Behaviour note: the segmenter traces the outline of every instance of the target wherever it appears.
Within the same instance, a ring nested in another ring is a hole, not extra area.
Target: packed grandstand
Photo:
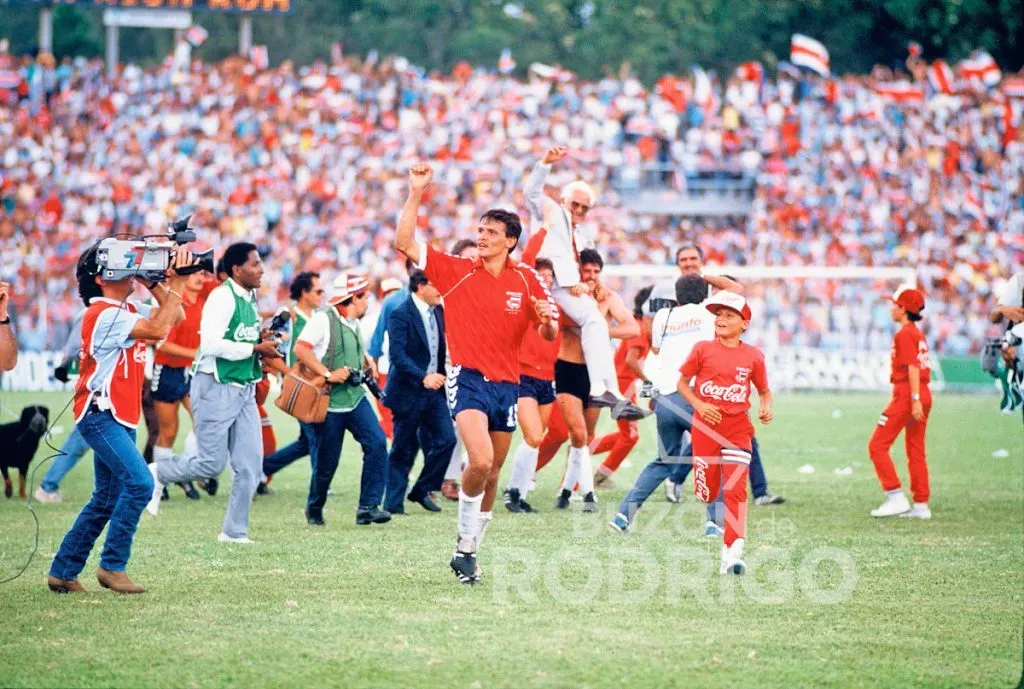
[[[562,74],[518,78],[462,64],[450,74],[426,73],[397,58],[257,69],[237,57],[216,65],[172,60],[148,70],[130,64],[109,80],[100,61],[0,56],[0,73],[11,75],[0,90],[0,276],[20,285],[13,296],[20,340],[27,349],[59,349],[78,304],[72,266],[83,248],[108,232],[158,232],[168,219],[192,213],[206,245],[220,247],[245,236],[265,245],[270,266],[263,287],[268,306],[286,301],[286,287],[296,271],[360,267],[373,277],[405,276],[402,263],[387,242],[405,193],[408,165],[422,159],[433,162],[437,183],[420,226],[423,237],[445,248],[468,233],[481,210],[498,204],[526,213],[521,184],[529,167],[553,141],[570,146],[572,164],[552,175],[552,185],[582,176],[602,193],[588,230],[609,264],[672,264],[674,247],[686,239],[700,242],[712,264],[774,266],[911,266],[930,301],[924,331],[938,354],[970,354],[984,342],[994,291],[1024,259],[1024,101],[1009,88],[962,90],[951,96],[929,84],[922,70],[909,77],[878,68],[872,74],[826,79],[789,70],[711,78],[711,95],[697,98],[691,80],[667,77],[648,87],[628,75],[587,82]],[[887,307],[870,281],[784,280],[752,286],[751,298],[779,343],[826,348],[887,349],[890,337]],[[741,215],[678,216],[647,212],[622,202],[626,187],[651,183],[677,194],[698,180],[733,179],[749,190],[748,211]]]

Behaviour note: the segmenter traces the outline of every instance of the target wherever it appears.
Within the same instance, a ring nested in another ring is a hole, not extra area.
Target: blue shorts
[[[169,403],[177,403],[189,394],[191,376],[189,368],[167,366],[156,363],[153,368],[153,375],[150,388],[152,400],[160,402]]]
[[[453,418],[461,411],[469,409],[478,410],[487,415],[489,432],[515,432],[517,425],[517,406],[519,394],[519,386],[510,382],[496,382],[487,380],[478,370],[453,365],[446,380],[446,390],[449,407]]]
[[[540,406],[551,404],[555,401],[555,387],[553,381],[540,379],[526,375],[520,375],[519,397],[533,398]]]

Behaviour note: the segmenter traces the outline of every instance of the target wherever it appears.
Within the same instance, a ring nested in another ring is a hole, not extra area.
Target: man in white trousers
[[[591,293],[591,287],[581,280],[579,253],[581,249],[576,227],[584,220],[596,201],[596,193],[590,185],[580,179],[563,187],[560,204],[544,195],[544,183],[553,164],[566,158],[566,147],[557,146],[551,148],[532,170],[525,183],[524,192],[530,210],[534,233],[542,227],[548,232],[538,256],[551,260],[554,269],[555,285],[552,294],[559,309],[580,327],[583,350],[590,382],[590,406],[612,408],[612,418],[635,419],[644,418],[644,411],[619,394],[612,347],[610,342],[608,325]]]

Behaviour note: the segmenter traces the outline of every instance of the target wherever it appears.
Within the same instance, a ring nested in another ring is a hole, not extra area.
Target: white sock
[[[198,455],[198,450],[197,439],[194,431],[190,431],[186,438],[184,446],[184,456],[190,458]]]
[[[477,527],[475,539],[477,549],[479,549],[487,527],[493,516],[491,511],[479,512],[477,516]]]
[[[457,443],[454,449],[445,474],[445,480],[456,480],[460,479],[462,468],[462,464],[463,444],[456,428],[456,437]]]
[[[458,510],[458,535],[460,540],[464,539],[475,540],[479,526],[480,505],[481,505],[483,494],[471,498],[460,489],[459,493]]]
[[[567,490],[572,491],[577,482],[580,480],[580,463],[581,455],[577,448],[570,447],[568,458],[567,467],[563,479],[561,490]]]
[[[173,450],[172,448],[154,446],[153,451],[153,460],[158,462],[170,459],[174,457]]]
[[[576,462],[579,468],[579,493],[585,496],[594,491],[593,471],[591,462],[589,448],[585,446],[581,448],[570,447],[569,451],[570,457],[570,463],[574,453],[578,455]]]
[[[514,456],[511,477],[507,487],[519,490],[521,495],[528,493],[528,486],[535,470],[539,452],[538,448],[530,447],[526,442],[522,442],[517,448]]]
[[[903,495],[902,489],[896,489],[894,490],[886,491],[887,496],[891,499],[896,498],[904,496]]]

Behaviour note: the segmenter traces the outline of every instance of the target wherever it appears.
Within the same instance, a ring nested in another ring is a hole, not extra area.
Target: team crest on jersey
[[[751,369],[742,367],[736,367],[736,381],[741,384],[746,382],[748,380]]]
[[[513,291],[506,291],[506,311],[510,313],[518,313],[522,306],[522,301],[523,295],[521,292]]]

